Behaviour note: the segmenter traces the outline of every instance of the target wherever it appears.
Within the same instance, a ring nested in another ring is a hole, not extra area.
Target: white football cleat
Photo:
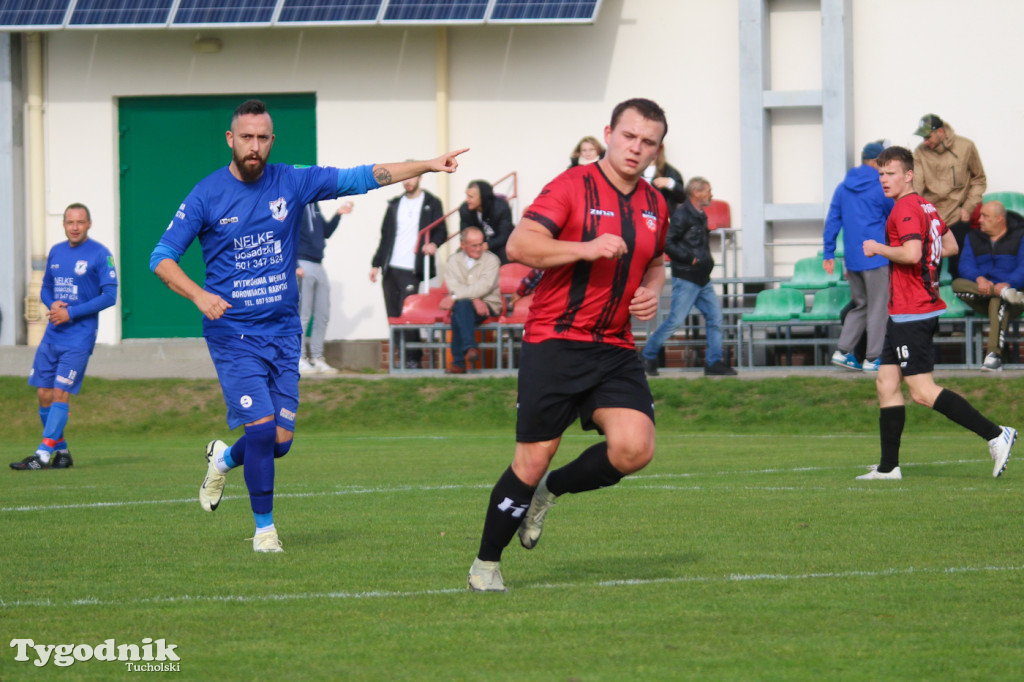
[[[1017,431],[1013,428],[1003,426],[1001,435],[988,442],[990,453],[994,461],[993,477],[997,477],[1001,476],[1006,467],[1011,454],[1011,450],[1017,437]]]
[[[206,511],[211,512],[217,509],[222,498],[224,486],[226,481],[226,475],[221,473],[216,466],[216,456],[228,447],[222,440],[215,440],[208,443],[206,447],[206,457],[208,465],[207,473],[199,492],[199,498],[202,508]]]
[[[328,375],[333,375],[338,374],[338,370],[327,363],[321,356],[320,358],[311,359],[310,363],[316,373]]]
[[[892,471],[885,473],[879,472],[877,469],[877,465],[871,465],[869,473],[856,477],[856,480],[901,480],[902,476],[901,471],[899,466],[895,467]]]
[[[556,496],[549,491],[546,484],[548,474],[546,473],[539,483],[535,491],[529,507],[519,528],[518,533],[522,546],[527,549],[531,549],[535,547],[542,533],[544,520],[549,510],[555,503]]]
[[[257,552],[274,553],[283,551],[277,532],[274,527],[266,531],[256,533],[253,538],[253,550]]]
[[[310,375],[318,373],[318,370],[304,357],[300,357],[298,368],[301,375]]]
[[[506,592],[507,590],[504,585],[502,576],[500,570],[500,562],[481,561],[478,557],[474,561],[469,571],[468,578],[468,586],[470,590],[478,592]]]
[[[1002,362],[999,354],[993,352],[987,354],[980,369],[986,371],[1002,371],[1003,369]]]

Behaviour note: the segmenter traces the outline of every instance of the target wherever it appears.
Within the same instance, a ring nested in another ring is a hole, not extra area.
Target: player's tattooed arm
[[[459,165],[455,158],[469,149],[462,149],[449,152],[433,159],[422,161],[411,161],[373,165],[372,172],[375,181],[381,186],[404,181],[404,180],[430,172],[440,172],[453,173]]]
[[[388,185],[393,182],[391,173],[387,168],[380,166],[376,166],[373,171],[374,177],[378,184],[382,186]]]

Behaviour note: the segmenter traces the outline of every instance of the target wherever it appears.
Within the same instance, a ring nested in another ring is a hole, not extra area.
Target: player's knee
[[[293,440],[287,440],[289,441],[275,443],[274,455],[275,459],[280,458],[286,455],[289,451],[291,447]]]
[[[648,465],[653,458],[654,452],[654,440],[639,439],[636,441],[614,444],[609,440],[608,458],[613,466],[626,476],[642,469]]]

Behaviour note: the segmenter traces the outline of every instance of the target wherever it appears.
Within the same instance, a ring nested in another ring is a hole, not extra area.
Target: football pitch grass
[[[877,413],[870,380],[807,379],[758,381],[664,380],[652,381],[659,417],[657,452],[650,467],[612,488],[558,499],[537,548],[526,552],[514,539],[502,563],[508,594],[473,594],[466,589],[466,572],[475,555],[490,487],[512,458],[515,384],[510,380],[336,380],[305,387],[296,446],[277,465],[275,516],[285,553],[256,556],[251,550],[252,520],[241,471],[229,473],[225,498],[216,513],[203,513],[195,496],[204,474],[204,444],[217,436],[231,443],[214,383],[181,381],[90,381],[73,403],[69,436],[76,467],[66,471],[0,472],[0,521],[4,543],[0,572],[0,679],[112,679],[128,674],[125,663],[92,660],[63,667],[16,661],[11,639],[32,639],[37,644],[135,644],[163,638],[181,659],[174,679],[217,680],[1019,680],[1024,672],[1024,552],[1021,542],[1024,441],[1001,479],[993,479],[985,442],[919,406],[908,406],[901,481],[855,481],[878,456]],[[10,462],[30,452],[38,437],[30,391],[22,380],[0,379],[0,403],[8,419],[2,444]],[[1022,429],[1021,379],[944,380],[1000,422]],[[559,467],[596,439],[573,426],[553,464]]]

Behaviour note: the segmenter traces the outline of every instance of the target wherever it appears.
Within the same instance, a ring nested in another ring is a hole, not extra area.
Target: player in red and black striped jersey
[[[1004,471],[1017,435],[1016,429],[999,426],[982,415],[963,397],[936,384],[933,379],[934,355],[933,339],[939,316],[946,307],[939,295],[939,270],[941,258],[956,254],[958,249],[955,239],[932,205],[913,191],[914,164],[912,152],[902,147],[889,147],[877,158],[884,195],[897,200],[886,224],[886,245],[867,239],[863,246],[865,256],[882,255],[890,261],[889,319],[876,382],[880,405],[881,460],[866,474],[856,478],[863,480],[900,480],[899,449],[906,416],[901,382],[906,382],[915,402],[934,409],[953,421],[986,439],[994,462],[993,476],[998,477]]]
[[[501,554],[518,530],[522,546],[532,549],[538,541],[545,516],[557,496],[610,486],[647,465],[653,456],[655,439],[653,400],[629,329],[631,316],[644,320],[653,318],[666,274],[662,257],[669,216],[663,196],[641,178],[644,170],[656,158],[668,127],[662,109],[651,100],[635,99],[618,104],[605,131],[606,155],[596,163],[567,170],[548,184],[525,214],[506,244],[510,259],[545,271],[537,288],[525,328],[519,375],[515,455],[512,464],[502,475],[491,492],[478,556],[469,572],[469,588],[478,591],[505,591],[499,565]],[[578,416],[585,429],[595,429],[607,437],[561,468],[547,472],[562,434]]]

